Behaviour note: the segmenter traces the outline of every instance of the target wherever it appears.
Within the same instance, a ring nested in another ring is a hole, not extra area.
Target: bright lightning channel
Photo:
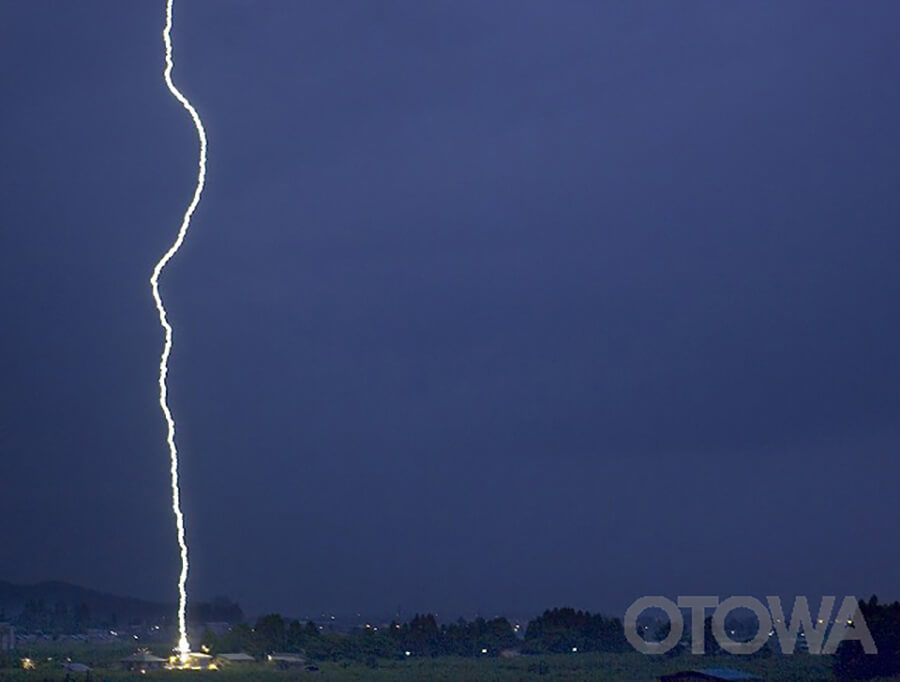
[[[186,618],[187,591],[186,584],[189,570],[188,549],[185,537],[184,517],[181,508],[178,469],[178,453],[175,441],[175,423],[167,401],[168,394],[167,385],[168,362],[172,349],[173,329],[168,321],[166,312],[159,290],[159,277],[166,265],[181,247],[190,224],[191,218],[200,200],[205,183],[207,144],[206,133],[199,115],[189,101],[174,84],[171,76],[174,65],[171,33],[173,18],[173,0],[167,0],[166,11],[166,22],[163,34],[165,49],[164,80],[172,95],[182,104],[193,120],[199,139],[199,154],[197,184],[193,197],[184,214],[180,229],[174,242],[154,267],[150,280],[153,296],[159,315],[160,323],[165,332],[165,341],[159,365],[159,403],[167,424],[167,441],[170,454],[172,506],[176,522],[178,542],[181,560],[181,569],[178,584],[179,601],[178,610],[179,641],[177,649],[184,661],[191,649],[187,637]]]

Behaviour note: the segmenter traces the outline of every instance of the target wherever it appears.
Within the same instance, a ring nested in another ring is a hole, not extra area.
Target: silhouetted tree
[[[245,652],[255,656],[259,656],[265,653],[266,647],[261,637],[245,623],[241,623],[233,626],[227,632],[217,639],[217,653],[232,652]]]
[[[834,674],[840,680],[859,680],[900,675],[900,602],[895,601],[891,604],[880,604],[874,594],[867,602],[860,600],[859,610],[867,625],[877,648],[877,654],[866,654],[860,642],[854,640],[842,642],[838,648],[834,663]]]
[[[574,649],[581,651],[623,651],[626,647],[622,622],[615,618],[607,618],[601,615],[566,607],[548,610],[528,623],[525,635],[525,650],[533,653],[548,652],[565,652]]]
[[[401,641],[405,649],[419,655],[435,655],[439,653],[440,639],[440,632],[434,614],[416,614],[410,622],[401,627]]]
[[[282,651],[286,648],[287,630],[285,622],[283,618],[280,614],[269,614],[258,619],[255,628],[256,633],[260,638],[266,651]]]

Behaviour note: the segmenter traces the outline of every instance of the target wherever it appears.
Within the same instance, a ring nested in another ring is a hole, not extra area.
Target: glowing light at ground
[[[175,421],[168,405],[167,375],[168,371],[168,361],[172,351],[173,339],[173,329],[168,319],[159,290],[159,278],[166,265],[181,247],[190,224],[191,218],[199,202],[205,184],[207,139],[204,127],[197,111],[173,83],[172,72],[174,65],[171,32],[173,21],[173,0],[167,0],[166,11],[166,22],[163,34],[165,49],[165,59],[164,80],[169,90],[191,116],[199,138],[199,155],[197,183],[193,197],[184,214],[181,226],[174,242],[154,267],[150,280],[153,297],[165,335],[165,341],[159,364],[159,403],[167,424],[167,440],[170,456],[172,507],[176,522],[178,547],[180,551],[181,567],[178,583],[179,604],[178,609],[179,642],[177,650],[185,661],[190,651],[187,635],[186,618],[187,591],[186,586],[189,568],[188,547],[186,542],[184,518],[181,508],[178,470],[179,470],[178,452],[175,440]]]

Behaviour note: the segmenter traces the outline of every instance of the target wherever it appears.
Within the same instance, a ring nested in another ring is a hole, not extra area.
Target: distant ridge
[[[30,603],[33,607],[39,602],[45,610],[52,611],[63,604],[68,611],[85,610],[93,623],[140,623],[166,624],[175,616],[176,608],[174,603],[166,603],[115,595],[61,581],[47,581],[34,584],[22,585],[0,580],[0,620],[16,621]],[[195,602],[190,605],[188,616],[192,622],[221,621],[235,623],[244,621],[244,616],[239,606],[226,598],[219,597],[210,602]]]
[[[0,606],[7,619],[14,618],[21,613],[28,602],[43,602],[46,607],[51,609],[62,603],[70,608],[86,606],[94,618],[105,620],[117,620],[121,622],[154,620],[164,622],[173,614],[173,605],[130,597],[123,597],[106,593],[61,581],[47,581],[29,585],[20,585],[0,580]]]

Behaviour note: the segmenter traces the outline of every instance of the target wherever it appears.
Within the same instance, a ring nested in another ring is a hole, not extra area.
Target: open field
[[[422,658],[397,661],[380,661],[374,666],[351,662],[319,662],[320,672],[292,671],[276,671],[261,663],[215,671],[159,671],[142,674],[97,667],[88,679],[85,673],[71,674],[69,679],[117,682],[144,680],[165,680],[181,682],[216,680],[290,682],[297,680],[313,680],[343,682],[370,680],[388,682],[511,682],[520,680],[581,682],[601,680],[613,682],[650,682],[665,673],[687,668],[734,667],[754,673],[772,682],[812,682],[832,679],[830,657],[802,655],[754,658],[697,656],[667,658],[651,657],[632,652],[623,654],[594,654],[523,656],[511,659],[490,658],[478,659],[452,657]],[[32,671],[8,669],[0,671],[0,682],[17,682],[51,680],[64,680],[66,675],[59,663],[45,661]]]

